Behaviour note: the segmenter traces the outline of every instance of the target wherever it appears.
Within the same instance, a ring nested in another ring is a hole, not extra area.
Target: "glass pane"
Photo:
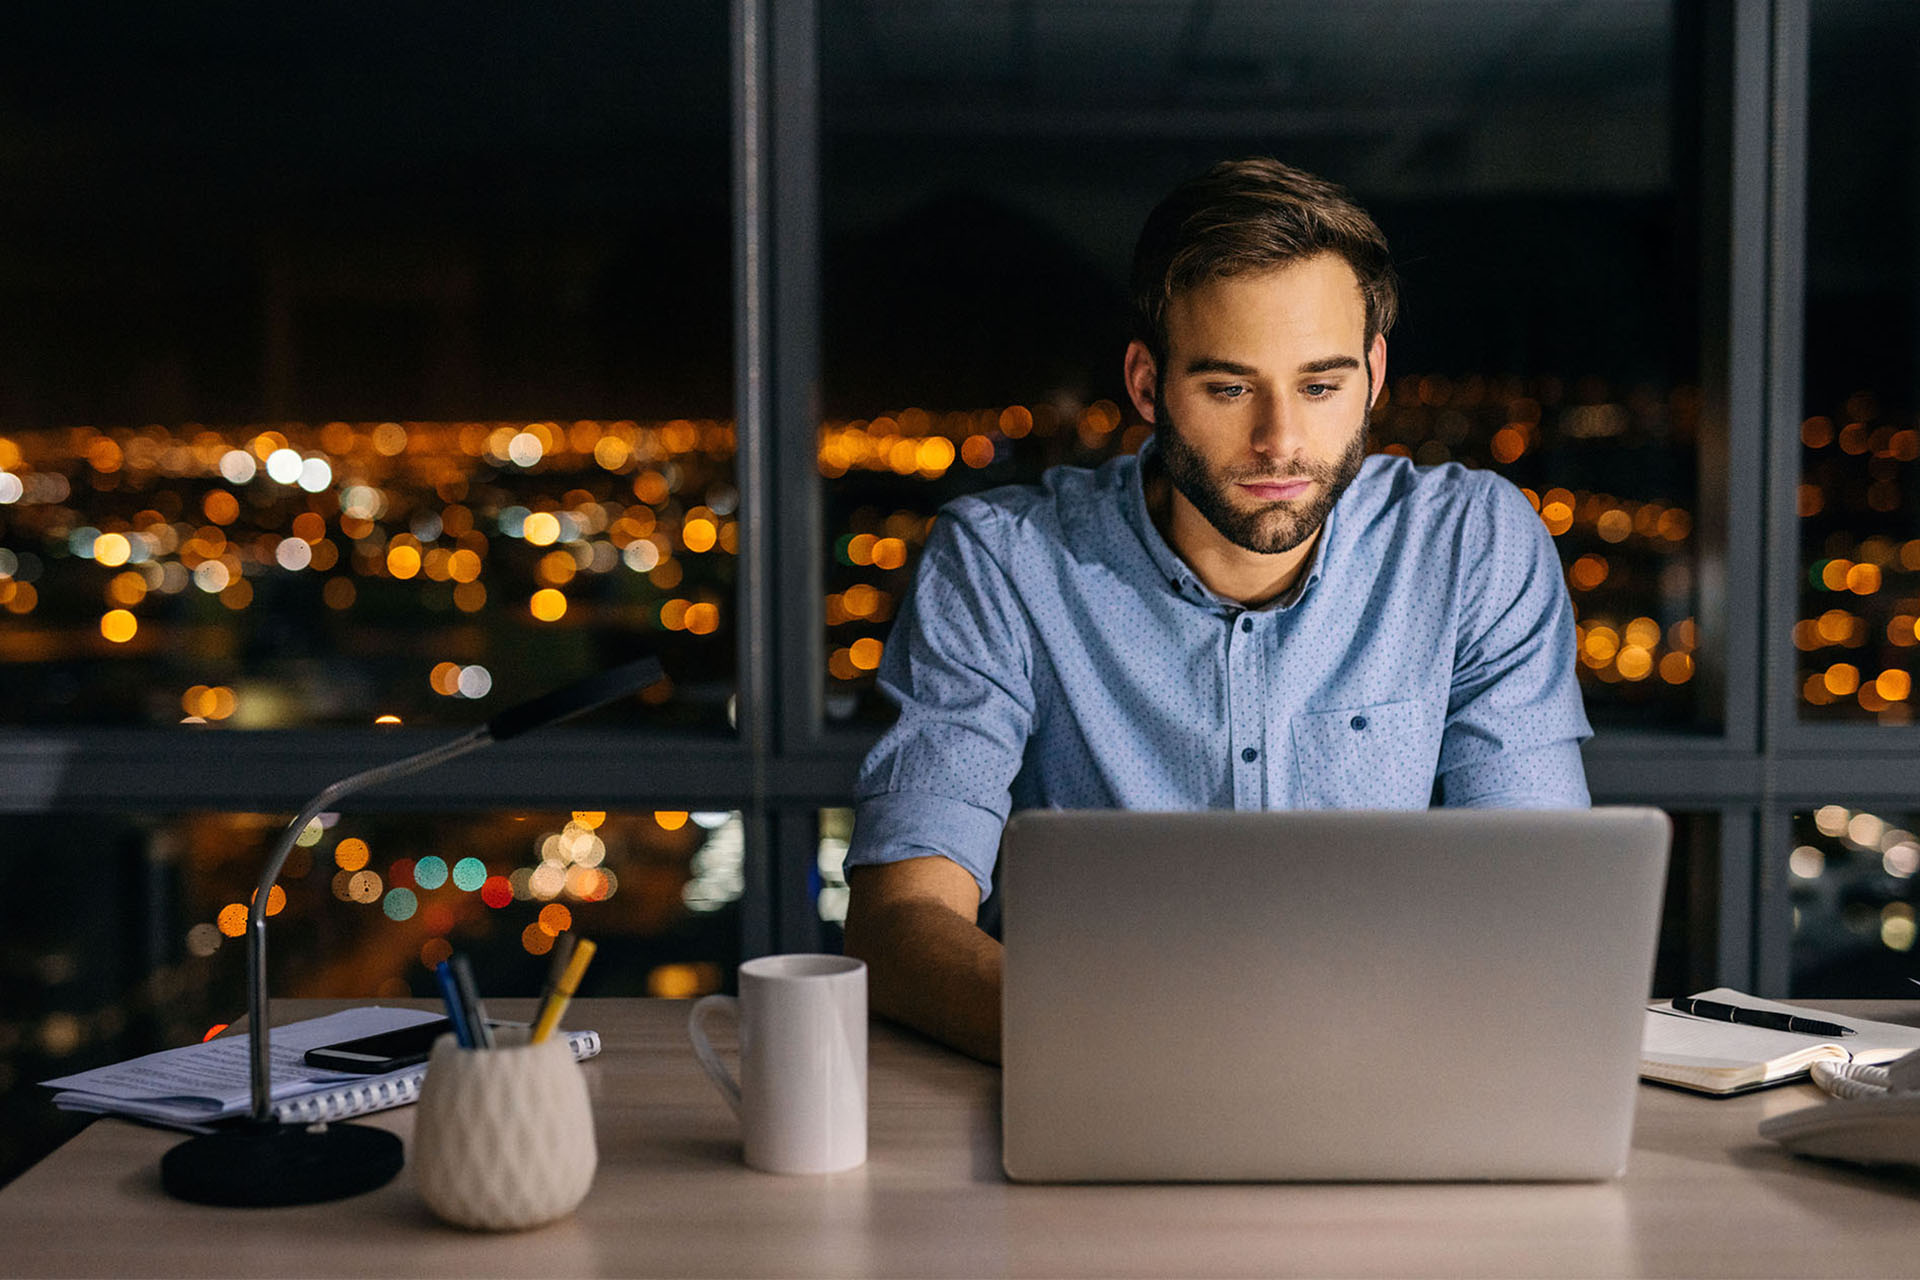
[[[470,956],[483,995],[534,996],[543,983],[555,934],[571,929],[599,944],[583,993],[687,997],[727,986],[739,957],[743,832],[737,812],[580,813],[531,811],[474,815],[329,814],[312,844],[296,848],[280,881],[285,896],[269,928],[270,992],[276,997],[431,998],[437,994],[430,966],[454,949]],[[195,1040],[244,1013],[246,1001],[245,913],[261,863],[285,818],[251,814],[201,813],[181,816],[83,815],[0,817],[0,890],[7,905],[0,919],[0,1101],[0,1177],[65,1132],[36,1081]]]
[[[1344,183],[1385,229],[1402,276],[1402,318],[1391,336],[1389,392],[1374,417],[1374,449],[1498,469],[1529,490],[1559,545],[1582,626],[1582,682],[1594,721],[1648,727],[1717,719],[1693,697],[1694,648],[1715,642],[1696,625],[1695,546],[1698,319],[1696,34],[1671,3],[1219,4],[884,6],[832,0],[823,3],[824,412],[819,463],[826,479],[830,715],[883,719],[871,674],[932,511],[957,494],[1035,477],[1051,463],[1094,464],[1147,438],[1121,385],[1129,257],[1143,216],[1174,184],[1226,156],[1269,153]]]
[[[46,9],[0,46],[0,186],[0,602],[0,721],[16,724],[168,724],[189,717],[236,726],[470,720],[652,645],[673,679],[653,720],[724,727],[733,684],[732,606],[738,497],[733,478],[726,14],[723,7],[599,0],[475,21],[463,6],[220,9],[160,5],[109,25]]]
[[[819,918],[829,929],[836,944],[839,940],[839,930],[845,921],[848,899],[844,868],[853,826],[853,810],[849,808],[821,809],[819,816],[818,857],[809,878],[808,890],[816,905]]]
[[[1920,812],[1833,804],[1792,815],[1793,847],[1786,860],[1793,909],[1790,991],[1805,996],[1910,998],[1914,993],[1917,888],[1914,878],[1920,862]]]
[[[1808,157],[1803,471],[1798,492],[1802,554],[1801,611],[1795,626],[1801,716],[1810,720],[1910,724],[1920,611],[1920,493],[1911,482],[1920,452],[1920,76],[1920,9],[1897,1],[1817,0],[1813,7]]]

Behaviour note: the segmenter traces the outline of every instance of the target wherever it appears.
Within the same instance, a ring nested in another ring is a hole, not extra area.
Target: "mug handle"
[[[688,1026],[688,1033],[699,1063],[730,1105],[737,1117],[742,1113],[742,1088],[709,1042],[704,1026],[707,1015],[717,1012],[728,1013],[737,1019],[739,1015],[738,1001],[734,996],[710,995],[697,1000],[691,1008]]]

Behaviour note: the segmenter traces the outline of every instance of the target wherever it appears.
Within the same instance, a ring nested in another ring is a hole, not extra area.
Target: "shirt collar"
[[[1140,541],[1159,576],[1173,594],[1190,603],[1245,612],[1245,607],[1216,593],[1202,583],[1183,559],[1169,546],[1152,519],[1145,498],[1145,477],[1150,467],[1157,465],[1158,437],[1149,437],[1136,455],[1127,474],[1124,510],[1128,525]],[[1255,611],[1286,611],[1297,605],[1322,575],[1328,549],[1334,537],[1339,505],[1338,501],[1328,515],[1302,574],[1284,594]]]

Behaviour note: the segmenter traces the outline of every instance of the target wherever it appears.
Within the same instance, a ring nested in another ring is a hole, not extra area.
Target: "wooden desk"
[[[601,1164],[594,1187],[576,1216],[543,1229],[510,1236],[474,1235],[439,1225],[420,1204],[407,1171],[382,1191],[334,1204],[295,1209],[219,1210],[170,1201],[158,1189],[157,1161],[175,1135],[101,1120],[0,1192],[0,1272],[9,1275],[775,1275],[779,1276],[940,1275],[1895,1275],[1920,1268],[1920,1178],[1884,1177],[1793,1159],[1754,1133],[1759,1118],[1820,1101],[1810,1085],[1719,1101],[1643,1086],[1629,1174],[1617,1183],[1569,1185],[1269,1185],[1070,1187],[1009,1185],[999,1171],[998,1072],[886,1027],[875,1026],[870,1057],[870,1163],[853,1173],[790,1179],[744,1169],[733,1118],[685,1047],[685,1003],[641,1000],[578,1001],[568,1022],[601,1030],[606,1052],[585,1067],[595,1101]],[[1920,1005],[1834,1005],[1836,1009],[1920,1023]],[[284,1002],[275,1016],[310,1017],[342,1002]],[[407,1135],[414,1113],[404,1108],[370,1120]]]

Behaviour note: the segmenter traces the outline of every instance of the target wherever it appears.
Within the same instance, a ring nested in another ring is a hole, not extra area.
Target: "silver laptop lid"
[[[1005,1170],[1019,1180],[1594,1179],[1619,1173],[1630,1141],[1641,1028],[1657,939],[1671,824],[1658,809],[1617,808],[1581,811],[1197,812],[1048,811],[1015,815],[1004,836],[1003,1136]]]

